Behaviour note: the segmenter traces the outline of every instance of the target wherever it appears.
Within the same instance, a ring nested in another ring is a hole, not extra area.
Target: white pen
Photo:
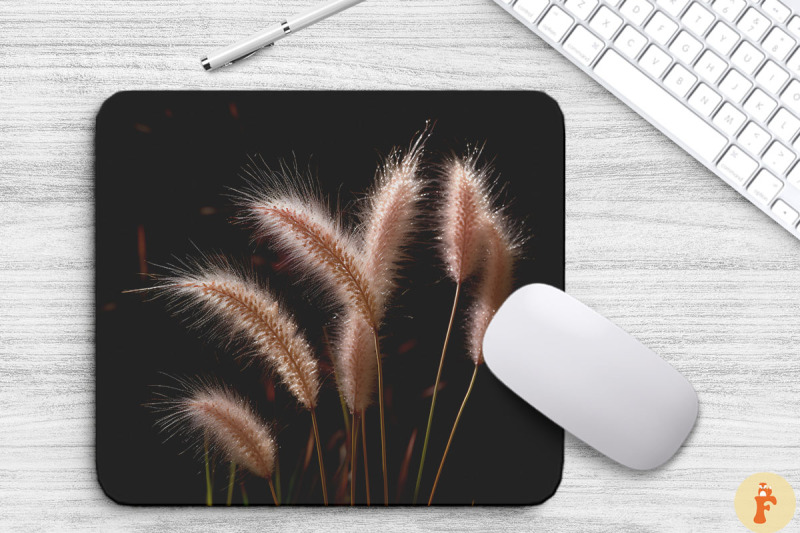
[[[273,44],[291,33],[298,31],[325,19],[359,3],[365,0],[331,0],[304,13],[290,18],[278,24],[242,40],[230,46],[220,49],[201,59],[201,63],[206,71],[225,66],[250,56],[260,49]]]

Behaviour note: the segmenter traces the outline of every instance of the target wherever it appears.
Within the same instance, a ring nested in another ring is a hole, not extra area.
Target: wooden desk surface
[[[198,64],[202,54],[318,1],[160,0],[2,0],[0,18],[0,530],[324,530],[502,530],[607,532],[632,531],[721,532],[744,531],[732,511],[734,491],[745,477],[760,470],[781,473],[800,491],[800,244],[667,139],[488,0],[371,0],[232,68],[208,74]],[[659,471],[640,473],[624,470],[568,436],[564,477],[557,495],[535,508],[341,509],[201,509],[121,507],[106,499],[95,479],[93,440],[93,115],[107,96],[124,89],[368,89],[538,88],[558,100],[566,117],[567,290],[641,339],[685,374],[697,389],[701,403],[699,424],[678,456]]]

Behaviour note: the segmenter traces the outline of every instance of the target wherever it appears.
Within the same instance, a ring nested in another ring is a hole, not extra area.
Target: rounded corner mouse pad
[[[252,92],[123,92],[110,97],[98,112],[96,130],[96,458],[99,483],[110,498],[123,504],[251,505],[539,504],[551,496],[561,480],[564,432],[500,384],[484,366],[480,340],[493,313],[514,288],[534,281],[564,287],[564,130],[561,112],[553,100],[538,92]]]

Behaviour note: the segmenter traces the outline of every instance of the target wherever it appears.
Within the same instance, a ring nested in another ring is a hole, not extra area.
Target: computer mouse
[[[633,469],[644,470],[656,468],[675,455],[694,425],[698,411],[698,398],[691,384],[673,367],[622,329],[574,298],[549,285],[531,284],[516,290],[497,311],[486,332],[483,345],[485,361],[490,371],[509,388],[548,418],[611,459]]]

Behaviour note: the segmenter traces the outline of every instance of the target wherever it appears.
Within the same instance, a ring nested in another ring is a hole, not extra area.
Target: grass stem
[[[438,369],[432,395],[432,399],[429,414],[417,478],[413,498],[413,503],[417,504],[424,467],[436,401],[446,352],[455,316],[461,289],[461,282],[457,283],[450,317],[441,355]]]
[[[362,449],[364,465],[364,474],[366,485],[366,498],[367,506],[371,506],[369,476],[368,465],[367,449],[366,440],[365,416],[362,415],[360,418],[361,427]]]
[[[355,491],[356,485],[357,463],[357,448],[358,440],[357,438],[359,417],[357,413],[353,413],[353,421],[351,427],[351,457],[350,502],[351,507],[355,505]]]
[[[383,483],[384,495],[384,505],[388,507],[388,482],[386,452],[385,424],[384,409],[383,381],[382,366],[382,361],[378,337],[377,327],[373,327],[373,336],[377,361],[378,389],[380,420],[381,446],[382,458]]]
[[[230,466],[228,486],[226,504],[227,506],[231,506],[232,502],[232,498],[236,473],[236,465],[235,461],[231,461]]]
[[[320,476],[323,495],[324,505],[328,506],[328,497],[326,479],[319,433],[316,413],[316,409],[310,409],[311,414],[317,453],[320,471]]]
[[[273,500],[276,507],[280,506],[280,503],[275,491],[275,486],[274,488],[273,482],[271,478],[268,478],[268,483]]]
[[[245,507],[249,506],[249,501],[246,489],[245,488],[244,484],[241,480],[239,484],[240,485],[240,489],[242,497],[243,504]]]
[[[453,440],[453,438],[467,402],[472,391],[478,371],[479,365],[475,365],[473,374],[466,394],[463,400],[459,410],[452,429],[442,458],[427,505],[430,506],[432,502],[443,468],[446,458]]]
[[[204,437],[204,455],[205,469],[206,491],[206,506],[213,506],[212,495],[212,487],[210,467],[209,456],[208,438],[206,434]]]

